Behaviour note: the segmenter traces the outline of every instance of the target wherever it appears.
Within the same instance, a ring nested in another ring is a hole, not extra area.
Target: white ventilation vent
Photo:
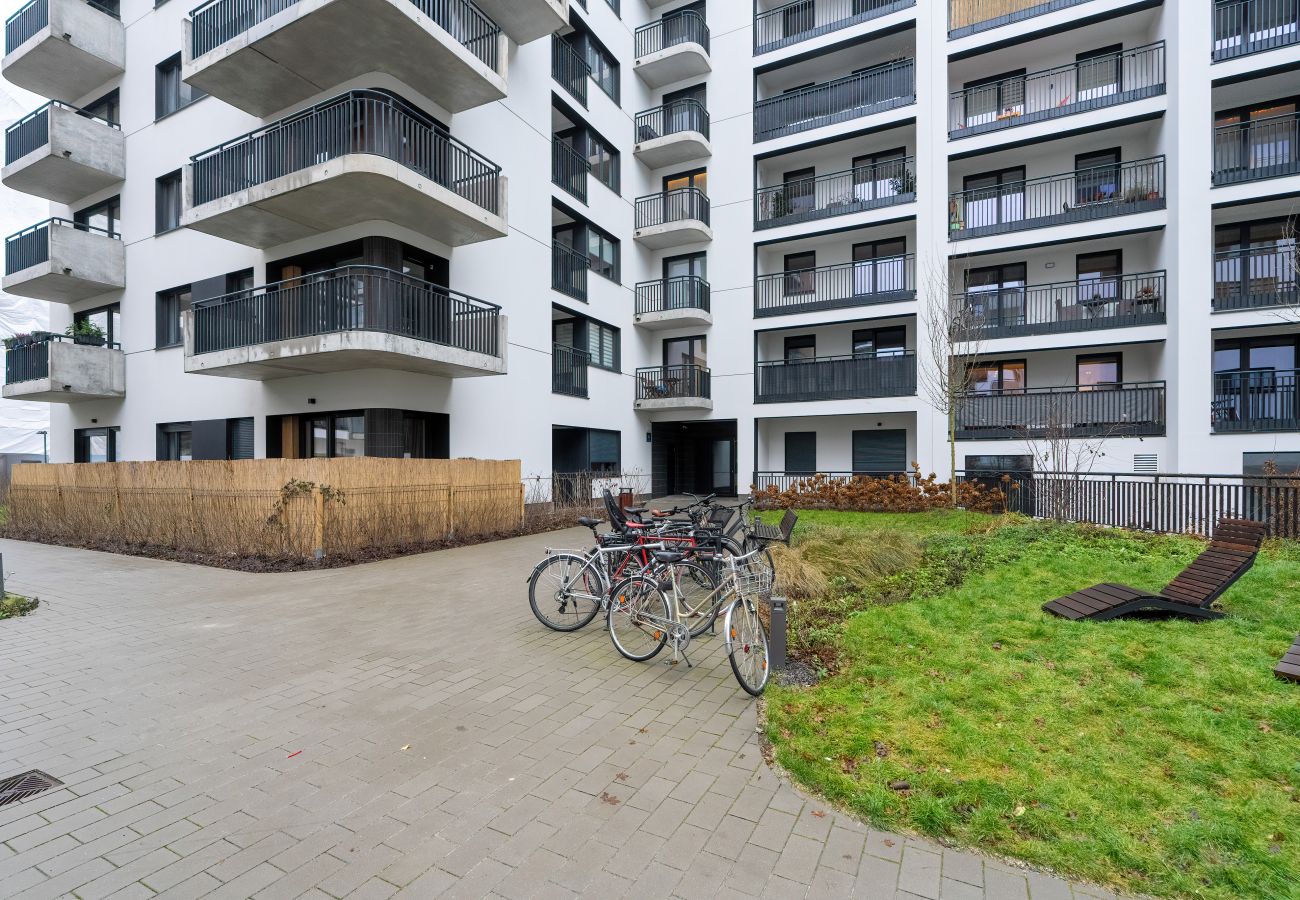
[[[1156,474],[1159,470],[1159,461],[1158,454],[1152,453],[1150,454],[1134,454],[1133,461],[1133,472],[1140,474]]]

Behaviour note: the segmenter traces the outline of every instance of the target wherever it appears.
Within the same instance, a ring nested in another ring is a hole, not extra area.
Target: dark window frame
[[[1123,364],[1123,354],[1120,350],[1111,352],[1079,354],[1075,355],[1075,386],[1083,390],[1108,389],[1112,387],[1117,387],[1124,382]],[[1080,366],[1089,363],[1101,363],[1114,361],[1116,370],[1116,380],[1112,382],[1100,382],[1096,385],[1083,386],[1080,380]]]
[[[117,445],[120,426],[94,426],[94,427],[74,429],[74,461],[80,463],[88,463],[88,441],[94,437],[106,437],[106,462],[117,462]]]
[[[183,206],[182,193],[182,171],[178,169],[155,179],[155,235],[162,235],[178,229]]]
[[[183,346],[183,333],[182,316],[192,305],[192,284],[156,292],[155,299],[155,349],[163,349]],[[165,309],[163,305],[175,302],[174,310]]]
[[[106,343],[111,344],[119,343],[120,334],[121,302],[117,302],[77,311],[73,315],[73,321],[74,325],[78,324],[83,321],[87,321],[92,317],[101,313],[106,313],[107,326],[104,330]]]
[[[189,85],[181,79],[182,64],[180,52],[176,53],[155,65],[155,121],[159,121],[191,106],[208,95],[201,89]]]

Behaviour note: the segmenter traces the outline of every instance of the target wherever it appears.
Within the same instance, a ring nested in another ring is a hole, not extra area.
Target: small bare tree
[[[1278,316],[1289,324],[1300,324],[1300,289],[1296,289],[1300,282],[1300,214],[1289,215],[1283,227],[1283,237],[1279,249],[1281,271],[1278,275],[1280,280],[1279,291],[1282,297],[1281,307],[1277,312]],[[1245,277],[1251,277],[1249,271]]]
[[[1033,421],[1020,426],[1025,453],[1032,458],[1034,473],[1046,473],[1047,477],[1035,481],[1035,507],[1047,518],[1060,522],[1070,521],[1077,506],[1082,484],[1105,454],[1106,443],[1123,432],[1123,422],[1093,423],[1083,427],[1079,420],[1086,417],[1078,401],[1083,395],[1065,393],[1034,397],[1036,413]]]

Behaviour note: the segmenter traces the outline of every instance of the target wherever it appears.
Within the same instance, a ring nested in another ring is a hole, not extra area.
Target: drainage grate
[[[52,788],[63,785],[61,781],[45,773],[35,770],[0,780],[0,806],[21,801]]]

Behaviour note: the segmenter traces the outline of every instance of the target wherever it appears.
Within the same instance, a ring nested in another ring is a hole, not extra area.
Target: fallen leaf
[[[599,799],[608,805],[615,806],[621,802],[618,797],[615,796],[602,791]]]
[[[883,839],[883,844],[887,847],[891,847],[895,846],[895,842],[890,839]]]
[[[400,749],[403,751],[409,751],[412,745],[408,744],[403,746]]]
[[[811,814],[815,817],[819,818],[823,818],[827,815],[824,811],[818,810],[813,810]]]
[[[620,772],[615,775],[615,779],[621,782],[625,782],[629,779],[629,775],[624,772]]]
[[[1271,733],[1273,730],[1271,726],[1266,722],[1262,721],[1258,723],[1258,730],[1263,733]]]

